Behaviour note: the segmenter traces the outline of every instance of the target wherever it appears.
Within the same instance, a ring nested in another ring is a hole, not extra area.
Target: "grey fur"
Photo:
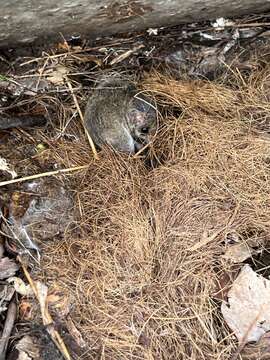
[[[141,130],[147,128],[155,129],[156,125],[156,111],[150,100],[146,97],[138,93],[136,88],[130,81],[114,76],[102,80],[98,86],[94,90],[87,103],[84,118],[86,128],[96,145],[100,147],[104,145],[109,145],[118,151],[130,153],[134,153],[149,141],[148,134],[143,134]]]

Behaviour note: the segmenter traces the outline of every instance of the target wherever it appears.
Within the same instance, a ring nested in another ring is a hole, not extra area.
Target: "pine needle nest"
[[[267,247],[266,235],[270,232],[270,139],[265,130],[269,124],[270,69],[266,68],[246,78],[239,76],[230,83],[223,84],[221,80],[211,83],[205,80],[178,81],[159,73],[153,73],[144,80],[143,87],[154,95],[163,115],[158,132],[148,152],[147,158],[122,156],[109,151],[101,151],[99,161],[93,160],[86,142],[80,142],[76,145],[61,143],[54,153],[66,166],[82,164],[89,160],[88,172],[70,175],[70,185],[74,192],[78,221],[72,229],[66,232],[64,242],[44,244],[43,269],[49,283],[56,283],[71,294],[71,317],[89,347],[85,359],[172,359],[230,359],[237,351],[238,343],[220,314],[220,302],[225,299],[223,278],[233,273],[235,265],[223,258],[230,234],[237,234],[239,241],[256,241],[259,247]],[[252,348],[248,347],[242,351],[242,358],[252,359]],[[260,359],[260,349],[254,348],[255,359]]]

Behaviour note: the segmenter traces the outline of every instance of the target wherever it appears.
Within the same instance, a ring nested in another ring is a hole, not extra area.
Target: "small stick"
[[[257,22],[258,23],[253,23],[237,24],[225,25],[225,27],[244,28],[255,27],[259,27],[270,26],[270,22],[261,23]]]
[[[95,159],[98,160],[98,155],[93,141],[90,135],[86,129],[84,125],[84,118],[77,100],[77,98],[72,87],[72,86],[67,77],[65,79],[71,93],[76,107],[80,117],[83,127],[89,143]]]
[[[66,360],[72,360],[63,340],[57,330],[54,329],[53,324],[53,320],[49,312],[47,307],[46,306],[43,312],[41,308],[41,311],[43,323],[47,328],[47,331],[51,337],[53,341]],[[40,298],[37,287],[35,283],[32,279],[25,265],[20,256],[18,256],[17,259],[20,263],[22,267],[24,274],[26,277],[36,297],[39,302],[41,307],[42,305],[40,301]]]
[[[19,183],[30,180],[46,177],[56,175],[63,173],[65,173],[75,171],[86,169],[88,168],[88,165],[81,165],[83,166],[79,166],[70,168],[63,169],[47,172],[36,174],[24,177],[0,182],[0,187],[5,186],[10,184]]]
[[[16,319],[17,308],[14,298],[10,303],[8,307],[8,309],[5,322],[4,327],[0,341],[0,360],[5,360],[6,358],[6,352],[9,339],[11,333]]]
[[[77,50],[70,52],[66,52],[58,54],[50,55],[46,55],[51,59],[55,59],[60,57],[64,57],[69,55],[82,53],[96,48],[90,48],[88,49],[83,49]],[[34,62],[37,62],[44,59],[44,57],[39,57],[32,59],[25,62],[19,65],[22,66],[28,65]]]
[[[52,59],[63,57],[70,55],[84,53],[89,51],[98,50],[102,47],[99,46],[94,47],[76,50],[62,53],[53,55],[46,55],[49,56],[51,60]],[[133,39],[131,38],[129,39],[119,39],[122,41],[113,42],[108,44],[108,46],[113,47],[111,46],[116,46],[130,43]],[[24,66],[30,64],[34,62],[37,62],[44,59],[44,55],[43,57],[38,57],[27,61],[21,64],[20,65],[20,66]]]
[[[134,53],[135,52],[140,49],[146,47],[142,44],[141,44],[137,46],[136,46],[132,49],[129,50],[113,59],[110,63],[110,65],[113,65],[118,63],[124,60]]]
[[[141,153],[147,148],[149,147],[151,143],[149,141],[149,143],[142,147],[133,157],[134,158],[138,158]]]

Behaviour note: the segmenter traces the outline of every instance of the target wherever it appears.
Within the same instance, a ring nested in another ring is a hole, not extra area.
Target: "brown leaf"
[[[65,40],[64,42],[58,43],[56,46],[58,50],[62,50],[69,51],[70,49],[70,48],[67,42]]]
[[[266,360],[270,359],[270,334],[266,332],[266,334],[262,336],[260,340],[256,343],[254,344],[247,344],[241,353],[241,358],[244,360],[258,360],[258,359],[262,360]]]
[[[30,300],[22,300],[19,306],[19,311],[20,319],[24,320],[29,321],[33,320],[37,314],[37,310],[35,304]]]
[[[81,63],[87,63],[92,62],[99,66],[103,65],[102,64],[102,60],[96,57],[97,56],[89,55],[79,55],[75,54],[77,55],[72,55],[72,59],[73,58],[77,60]]]
[[[58,85],[64,83],[66,75],[69,73],[69,69],[68,68],[64,66],[59,64],[60,65],[57,65],[53,71],[47,71],[47,73],[45,73],[47,76],[47,80],[54,84]]]
[[[215,299],[223,300],[227,300],[228,292],[233,282],[237,276],[239,270],[238,267],[236,267],[227,272],[225,271],[218,275],[218,276],[215,280],[214,278],[215,284],[215,289],[212,295]]]
[[[8,280],[9,283],[12,283],[14,288],[17,293],[23,296],[33,296],[33,292],[30,285],[26,285],[22,279],[18,277],[10,277]]]
[[[83,348],[87,346],[87,345],[82,336],[82,335],[76,327],[71,318],[69,317],[66,322],[66,325],[68,330],[70,334],[73,338],[78,346],[81,348]]]
[[[70,306],[70,301],[69,296],[62,291],[56,288],[54,288],[47,297],[47,302],[50,310],[56,314],[57,316],[62,318],[67,316],[69,314],[71,305]]]
[[[236,244],[235,244],[228,246],[228,247],[224,255],[222,256],[226,259],[228,259],[235,263],[239,263],[242,262],[251,257],[254,252],[254,250],[248,246],[248,244],[244,242]]]
[[[10,164],[8,164],[7,160],[3,158],[0,155],[0,170],[5,172],[11,175],[11,176],[13,180],[16,176],[17,178],[17,174],[14,170],[10,168]]]
[[[259,340],[266,332],[270,330],[270,281],[254,272],[249,265],[245,265],[234,282],[228,294],[228,303],[223,302],[221,308],[222,313],[228,325],[233,331],[241,344]]]
[[[10,209],[10,212],[15,219],[22,217],[25,213],[29,206],[29,204],[31,200],[31,195],[24,192],[20,192],[16,191],[12,193]]]
[[[19,360],[39,360],[40,358],[40,354],[39,347],[35,344],[33,340],[29,335],[25,335],[24,337],[19,340],[15,347],[18,351],[19,352],[18,359]]]

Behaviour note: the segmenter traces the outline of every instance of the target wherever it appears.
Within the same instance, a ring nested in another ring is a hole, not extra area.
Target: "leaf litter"
[[[233,283],[228,295],[228,303],[223,302],[221,306],[221,310],[225,320],[237,337],[240,344],[244,344],[250,342],[258,342],[262,336],[270,330],[270,280],[267,279],[257,274],[253,271],[249,265],[245,265],[238,276]]]
[[[236,286],[241,278],[248,252],[267,251],[269,228],[269,115],[269,67],[267,63],[267,28],[262,34],[259,23],[252,33],[248,25],[258,21],[251,17],[242,23],[219,20],[218,31],[210,24],[182,27],[179,43],[179,27],[172,28],[168,38],[165,29],[132,37],[102,40],[102,46],[72,46],[66,42],[41,56],[23,59],[16,80],[37,78],[35,94],[9,90],[3,95],[4,111],[45,111],[49,121],[45,129],[11,130],[6,144],[0,143],[1,156],[12,164],[27,185],[27,176],[45,174],[55,180],[56,196],[48,196],[48,187],[39,182],[39,188],[46,190],[40,200],[35,189],[21,183],[5,182],[2,186],[3,213],[1,229],[5,236],[5,249],[19,260],[20,270],[25,286],[30,283],[37,300],[29,293],[17,292],[20,310],[17,325],[29,323],[47,326],[41,333],[46,344],[53,345],[46,336],[50,336],[67,359],[70,352],[74,358],[95,359],[103,357],[115,359],[136,358],[230,359],[241,354],[242,359],[252,359],[255,344],[249,344],[250,339],[257,339],[255,358],[266,356],[268,319],[258,308],[263,302],[252,303],[250,280],[241,285],[247,295],[240,306]],[[83,108],[89,92],[101,73],[112,70],[124,72],[136,71],[142,62],[147,73],[136,74],[142,88],[154,94],[162,115],[159,132],[146,154],[131,158],[105,150],[100,152],[98,160],[94,160],[78,115]],[[30,249],[23,255],[19,250],[18,237],[7,233],[4,218],[12,223],[14,212],[21,223],[29,211],[35,221],[28,216],[31,237],[37,241],[41,250],[40,263],[33,263]],[[57,220],[62,219],[54,200],[48,202],[53,211],[47,219],[48,229],[37,218],[37,207],[33,212],[33,198],[40,202],[60,196],[62,185],[65,189],[62,210],[72,208],[72,215],[59,223],[60,233],[55,232]],[[260,40],[250,43],[238,57],[239,44],[255,36]],[[227,243],[227,233],[240,234],[238,243]],[[253,272],[251,276],[256,287],[267,281]],[[22,344],[16,341],[7,347],[11,355],[16,345],[23,354]],[[25,344],[34,350],[37,338],[25,338]],[[77,168],[77,173],[57,173],[57,169]],[[53,355],[43,354],[47,359],[60,358],[57,348]],[[41,78],[51,86],[38,88]],[[245,323],[242,316],[247,308],[250,314]],[[205,45],[191,46],[193,40]],[[10,203],[19,192],[18,202]],[[3,80],[13,79],[10,73]],[[37,151],[39,144],[43,144],[42,151]],[[249,239],[256,239],[255,246]]]

